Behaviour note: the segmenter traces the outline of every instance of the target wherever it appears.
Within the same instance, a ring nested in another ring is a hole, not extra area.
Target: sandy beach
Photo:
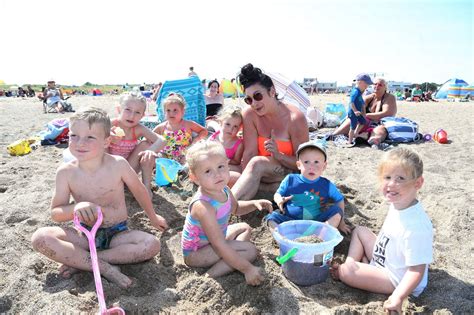
[[[183,262],[180,245],[180,235],[189,202],[193,193],[193,184],[185,181],[172,188],[157,187],[154,191],[153,202],[156,211],[168,221],[170,229],[162,233],[154,229],[130,193],[126,194],[130,220],[128,226],[155,234],[160,238],[162,246],[160,254],[150,261],[121,267],[123,272],[134,279],[135,285],[129,289],[122,289],[103,278],[103,283],[107,306],[119,305],[129,314],[176,313],[298,313],[351,314],[383,312],[382,303],[387,297],[351,288],[330,278],[324,283],[307,287],[298,287],[286,279],[275,259],[280,253],[270,233],[261,223],[264,213],[255,213],[231,220],[248,222],[254,229],[252,238],[261,253],[255,264],[265,271],[265,282],[259,287],[246,286],[243,274],[236,272],[215,280],[203,276],[204,270],[189,269]],[[17,314],[93,313],[98,311],[93,273],[81,272],[66,280],[58,275],[58,264],[33,251],[30,241],[32,233],[40,227],[57,224],[50,220],[49,206],[54,189],[55,171],[63,160],[61,147],[43,146],[24,156],[10,156],[6,149],[7,145],[19,139],[33,136],[45,128],[45,124],[56,117],[67,117],[71,114],[44,114],[39,99],[0,98],[0,131],[1,151],[0,176],[0,313]],[[433,102],[427,103],[412,103],[398,101],[398,116],[408,117],[418,122],[422,133],[432,133],[439,128],[445,128],[451,142],[443,145],[433,142],[404,145],[418,152],[423,158],[425,183],[418,196],[432,221],[434,229],[434,262],[430,265],[428,286],[419,298],[410,298],[406,309],[411,313],[448,314],[471,313],[474,309],[474,251],[472,239],[473,225],[472,205],[474,201],[473,132],[474,103]],[[381,227],[388,208],[378,190],[376,170],[382,152],[368,147],[340,148],[328,143],[328,166],[324,175],[336,184],[346,199],[346,221],[352,225],[365,225],[377,233]],[[90,105],[103,108],[113,117],[118,96],[73,96],[70,100],[76,110]],[[311,97],[312,105],[324,110],[325,104],[331,102],[347,103],[343,95],[318,95]],[[347,253],[350,237],[345,237],[342,243],[335,248],[335,255],[344,258]]]

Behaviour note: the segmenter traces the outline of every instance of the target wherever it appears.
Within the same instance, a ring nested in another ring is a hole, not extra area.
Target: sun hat
[[[353,81],[363,81],[368,84],[370,85],[374,84],[373,83],[369,75],[365,73],[362,73],[357,75],[355,80]]]
[[[307,148],[312,147],[316,148],[321,151],[324,155],[326,160],[327,160],[327,156],[326,149],[324,145],[321,141],[316,141],[312,140],[314,141],[310,141],[300,144],[297,149],[296,154],[297,159],[299,159],[299,155],[301,152],[303,150]]]

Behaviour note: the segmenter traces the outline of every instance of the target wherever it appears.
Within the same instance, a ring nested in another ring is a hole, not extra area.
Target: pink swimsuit
[[[243,141],[239,137],[231,148],[227,148],[225,147],[224,146],[227,157],[231,160],[233,159],[241,142]],[[212,140],[219,141],[218,135],[220,134],[220,130],[218,130],[209,138]]]
[[[121,140],[117,143],[110,143],[109,148],[109,153],[113,155],[123,156],[126,160],[138,144],[139,142],[135,133],[135,127],[133,127],[132,130],[132,135],[133,139],[129,140],[123,139]]]

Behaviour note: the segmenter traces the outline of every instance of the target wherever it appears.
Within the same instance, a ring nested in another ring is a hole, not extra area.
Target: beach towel
[[[194,121],[203,126],[205,126],[206,112],[206,105],[203,90],[203,86],[198,76],[192,76],[185,79],[169,81],[165,81],[161,88],[156,102],[157,106],[157,113],[160,121],[164,121],[165,119],[162,103],[165,98],[171,93],[177,93],[184,97],[186,104],[184,119]]]
[[[418,140],[422,138],[421,134],[418,133],[418,124],[410,119],[402,117],[385,117],[380,120],[383,125],[387,130],[387,137],[386,142],[399,143],[404,143],[413,142]]]

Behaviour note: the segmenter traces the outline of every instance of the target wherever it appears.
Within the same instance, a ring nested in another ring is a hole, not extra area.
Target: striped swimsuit
[[[209,245],[209,241],[202,228],[200,222],[191,216],[191,208],[194,202],[201,200],[208,202],[216,211],[216,219],[225,237],[231,213],[231,199],[229,189],[227,186],[224,190],[227,197],[226,201],[222,203],[212,199],[209,197],[200,193],[200,191],[195,195],[189,206],[184,225],[182,235],[182,245],[183,255],[187,256],[192,252]]]

